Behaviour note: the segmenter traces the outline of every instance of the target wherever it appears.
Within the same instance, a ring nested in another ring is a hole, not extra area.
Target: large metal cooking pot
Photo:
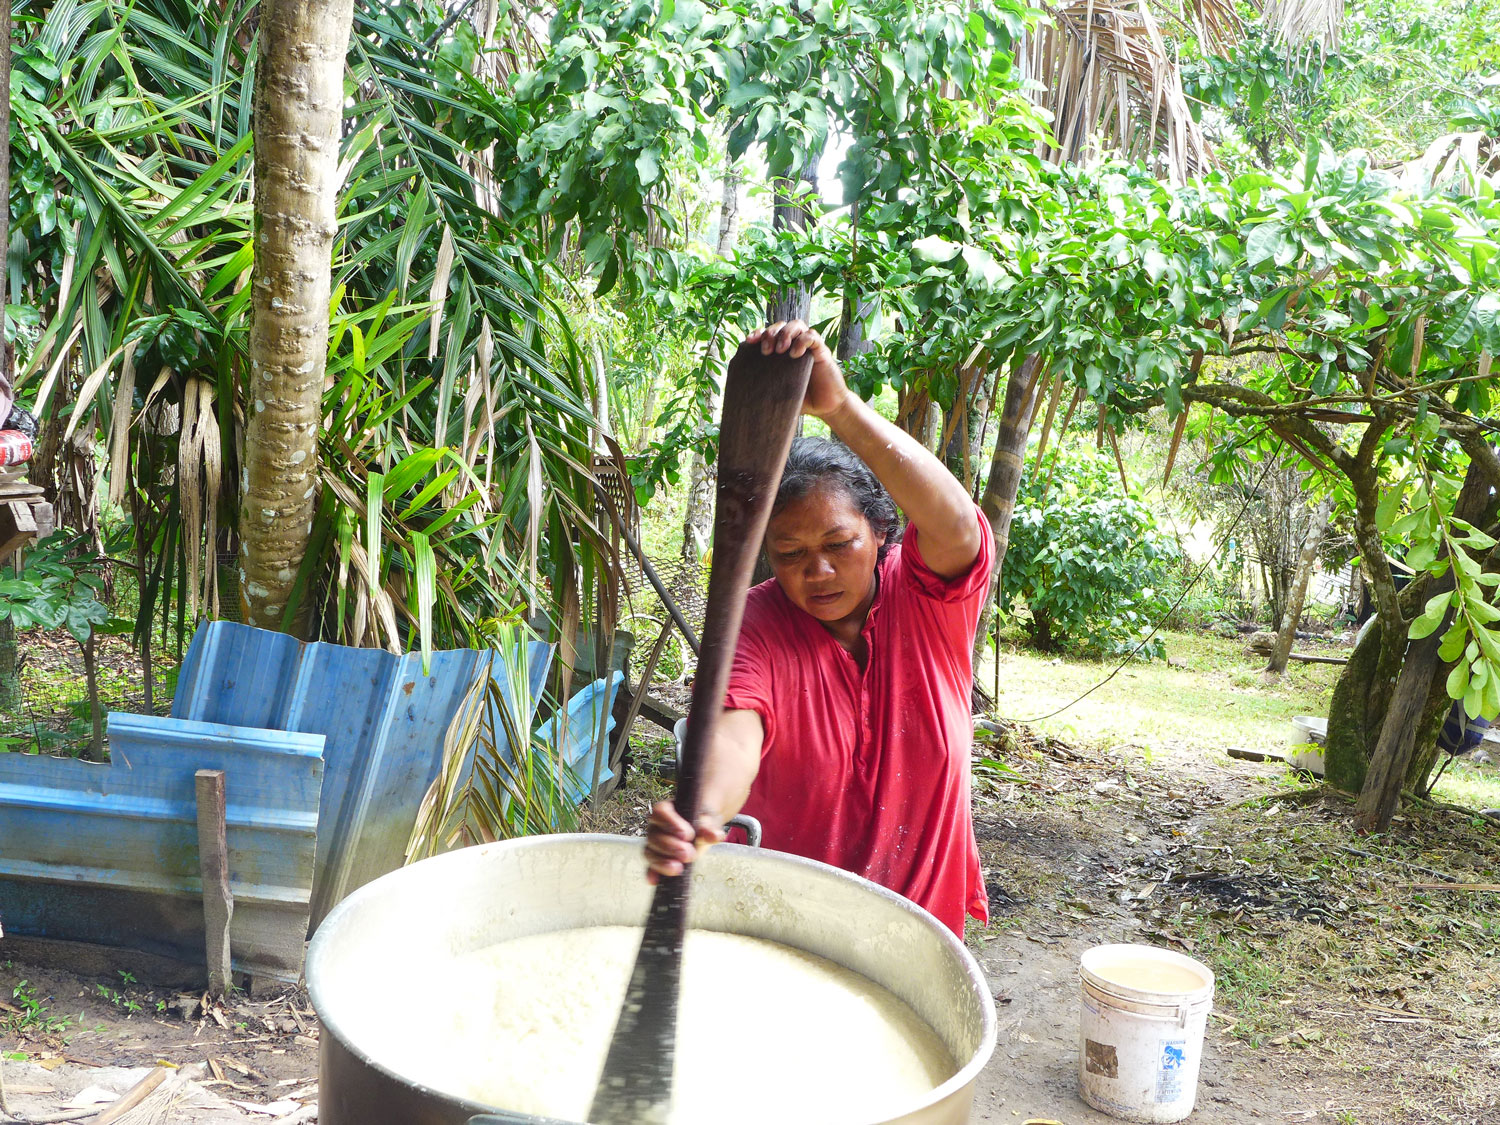
[[[373,1058],[362,1045],[361,1028],[345,1014],[360,1010],[354,999],[386,980],[395,999],[402,970],[443,961],[510,938],[588,926],[642,924],[649,904],[641,842],[617,836],[557,835],[471,847],[415,864],[371,882],[340,904],[323,922],[309,947],[307,980],[321,1029],[319,1118],[321,1125],[465,1125],[482,1113],[481,1125],[538,1125],[546,1119],[499,1110],[424,1087],[401,1076],[401,1058]],[[995,1046],[995,1013],[988,987],[974,959],[948,929],[904,898],[865,880],[823,864],[785,854],[724,844],[707,851],[694,867],[690,925],[772,940],[818,955],[861,973],[904,1001],[931,1026],[962,1067],[913,1111],[889,1119],[890,1125],[960,1125],[968,1119],[975,1079]]]

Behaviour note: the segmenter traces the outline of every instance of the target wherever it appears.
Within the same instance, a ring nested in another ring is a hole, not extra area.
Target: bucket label
[[[1186,1039],[1161,1039],[1155,1101],[1160,1104],[1168,1104],[1178,1101],[1183,1095],[1183,1072],[1186,1062]]]
[[[1118,1054],[1115,1045],[1103,1044],[1090,1040],[1085,1040],[1085,1064],[1088,1072],[1111,1078],[1118,1078],[1119,1074]]]

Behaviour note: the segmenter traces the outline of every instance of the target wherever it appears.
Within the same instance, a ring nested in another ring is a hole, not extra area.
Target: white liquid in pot
[[[908,1006],[868,979],[825,960],[778,944],[741,936],[694,930],[685,943],[678,1039],[674,1124],[853,1125],[897,1117],[957,1071],[953,1059],[938,1037]],[[519,1112],[585,1122],[640,939],[639,928],[598,926],[507,941],[455,960],[430,981],[412,981],[404,1010],[392,1011],[388,998],[371,997],[370,1011],[350,1014],[361,1048],[401,1075],[446,1093]]]

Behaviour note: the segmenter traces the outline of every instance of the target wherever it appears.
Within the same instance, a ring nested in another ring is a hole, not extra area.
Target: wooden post
[[[202,879],[209,990],[215,996],[224,995],[230,982],[230,946],[229,927],[233,912],[233,899],[229,883],[226,834],[226,802],[225,773],[220,770],[198,770],[195,776],[196,783],[200,870]]]
[[[630,701],[624,722],[618,735],[611,757],[611,767],[622,760],[627,747],[631,728],[649,691],[657,665],[674,624],[669,618],[664,624],[645,662],[636,691]]]

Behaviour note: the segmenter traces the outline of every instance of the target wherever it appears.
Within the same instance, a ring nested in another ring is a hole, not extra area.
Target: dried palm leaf
[[[1050,18],[1038,24],[1019,50],[1023,77],[1030,80],[1030,99],[1053,116],[1052,145],[1044,145],[1038,155],[1060,164],[1088,163],[1109,151],[1144,162],[1178,184],[1209,169],[1213,159],[1189,107],[1174,53],[1169,51],[1150,8],[1143,0],[1117,6],[1092,0],[1073,0],[1044,10]]]
[[[1260,21],[1271,34],[1274,43],[1284,49],[1305,68],[1316,58],[1321,59],[1338,52],[1344,11],[1344,0],[1265,0]]]
[[[1433,191],[1451,191],[1477,195],[1481,182],[1493,182],[1500,178],[1500,141],[1481,131],[1447,133],[1435,139],[1420,157],[1404,165],[1400,173],[1403,184],[1413,191],[1424,194]]]
[[[1245,25],[1234,0],[1193,0],[1187,7],[1187,18],[1194,30],[1202,48],[1223,51],[1241,42],[1245,36]]]

